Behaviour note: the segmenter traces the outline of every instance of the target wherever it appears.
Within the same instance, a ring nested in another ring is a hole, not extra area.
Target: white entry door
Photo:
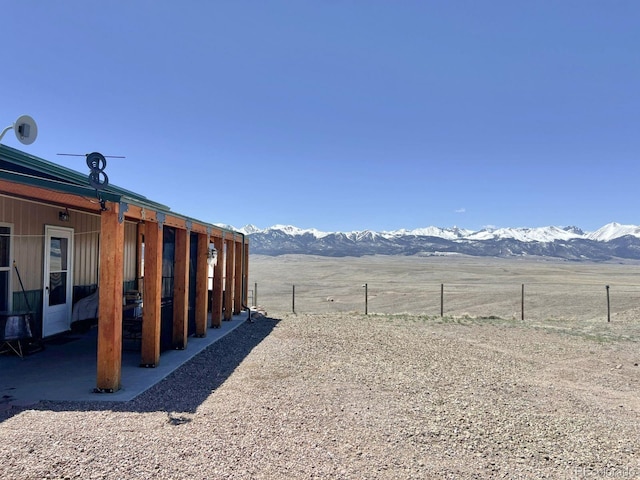
[[[72,308],[73,264],[73,229],[60,227],[46,226],[45,231],[44,274],[43,317],[43,337],[70,330]]]

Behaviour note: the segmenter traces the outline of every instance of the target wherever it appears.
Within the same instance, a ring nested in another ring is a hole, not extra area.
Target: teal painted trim
[[[13,305],[12,310],[16,312],[23,311],[30,311],[32,314],[31,322],[32,332],[35,338],[41,338],[42,334],[42,305],[43,299],[42,294],[42,290],[33,290],[24,292],[20,291],[13,293]]]
[[[13,293],[13,311],[29,311],[42,314],[42,290],[32,290],[24,292],[20,291]],[[28,299],[28,305],[26,304]]]
[[[74,306],[77,301],[90,295],[94,293],[97,289],[97,284],[92,284],[88,285],[74,285],[73,290],[73,302]]]

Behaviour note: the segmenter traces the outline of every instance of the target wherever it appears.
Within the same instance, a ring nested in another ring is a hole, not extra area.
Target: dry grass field
[[[296,313],[332,313],[365,312],[365,290],[362,285],[367,284],[367,313],[440,316],[442,310],[445,316],[497,317],[505,319],[522,319],[524,284],[524,318],[529,321],[554,321],[607,322],[608,314],[606,285],[609,285],[609,310],[612,321],[624,321],[640,318],[640,264],[631,262],[621,263],[574,262],[536,258],[515,258],[511,259],[461,256],[374,256],[337,258],[297,255],[273,257],[252,255],[250,259],[250,296],[257,293],[257,303],[273,313],[290,313],[295,308]]]

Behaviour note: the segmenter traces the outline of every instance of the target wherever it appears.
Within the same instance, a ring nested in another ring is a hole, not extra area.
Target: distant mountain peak
[[[548,256],[576,260],[604,260],[616,257],[640,259],[640,227],[612,222],[591,233],[586,233],[576,226],[562,227],[558,226],[505,228],[488,227],[475,231],[457,227],[445,228],[431,226],[409,230],[405,229],[379,232],[368,230],[345,232],[323,232],[316,229],[304,229],[290,225],[275,225],[266,229],[260,229],[250,224],[239,230],[250,236],[252,252],[273,255],[292,253],[338,256],[356,256],[376,254],[391,255],[436,255],[458,253],[484,256]]]
[[[562,229],[570,233],[572,233],[580,236],[584,236],[585,234],[585,232],[581,229],[579,227],[573,226],[565,226],[567,227],[563,227]]]
[[[598,241],[608,241],[628,235],[640,238],[640,226],[632,225],[626,225],[615,222],[612,222],[604,226],[594,232],[587,234],[587,238]]]
[[[237,230],[247,235],[259,232],[261,231],[257,226],[250,224],[248,224],[243,227]]]

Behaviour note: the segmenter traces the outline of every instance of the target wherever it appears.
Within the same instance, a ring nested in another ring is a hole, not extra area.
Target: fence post
[[[295,315],[295,285],[293,285],[292,288],[292,311]]]
[[[441,296],[440,309],[440,316],[443,317],[444,305],[444,284],[441,284],[441,293],[440,298]]]
[[[524,300],[525,290],[525,286],[526,285],[522,284],[521,303],[521,319],[523,322],[525,318],[524,315]]]
[[[257,294],[258,290],[258,286],[257,282],[255,282],[254,287],[254,297],[253,302],[254,300],[254,305],[257,306],[258,304],[257,298],[258,298]]]
[[[363,286],[365,290],[365,315],[368,315],[368,285],[366,282]]]
[[[610,301],[609,290],[610,286],[608,285],[606,285],[607,304],[607,321],[610,322]]]

